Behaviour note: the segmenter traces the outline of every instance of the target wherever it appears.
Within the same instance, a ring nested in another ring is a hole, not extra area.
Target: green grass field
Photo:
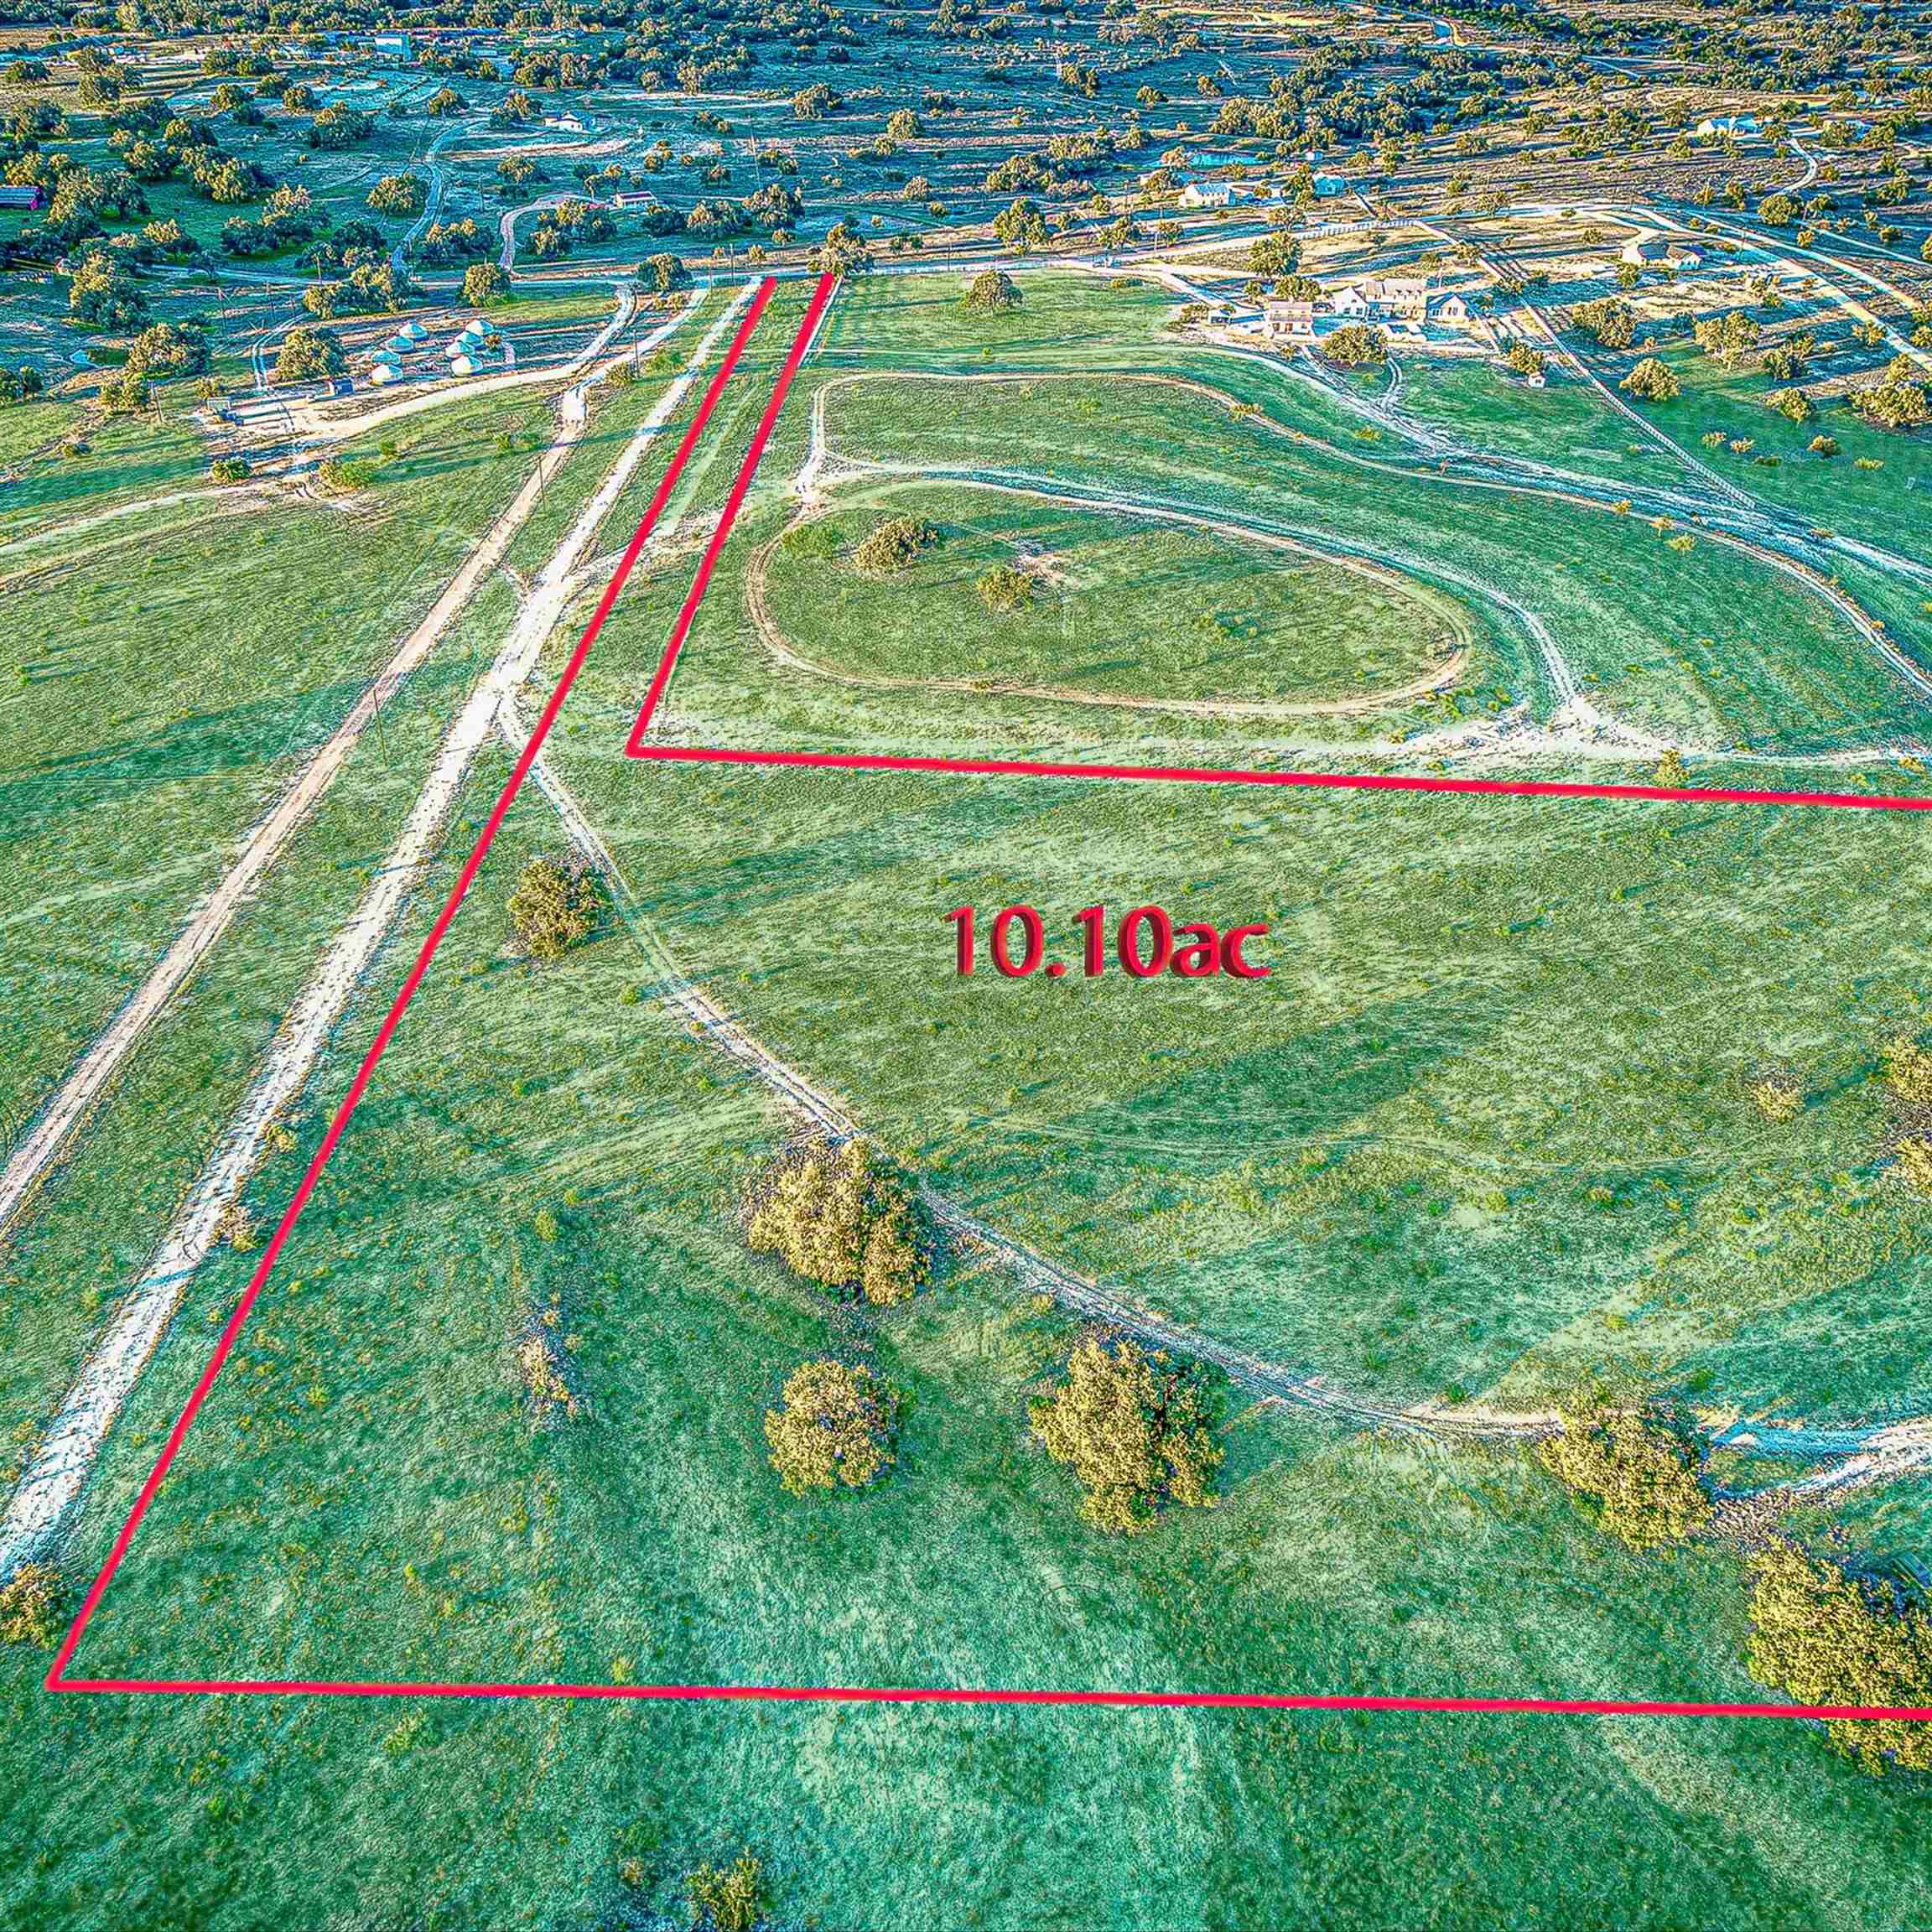
[[[330,505],[216,497],[169,528],[164,548],[138,513],[71,537],[54,525],[46,540],[0,552],[15,619],[8,648],[13,689],[0,707],[1,829],[15,888],[8,912],[4,996],[21,1029],[0,1088],[0,1113],[18,1132],[114,1007],[151,967],[255,820],[336,724],[527,475],[545,407],[534,399],[511,408],[465,403],[408,419],[371,447],[345,451],[371,479],[353,498]]]
[[[1077,1330],[983,1255],[950,1253],[929,1291],[897,1310],[839,1307],[744,1244],[737,1203],[798,1122],[667,1010],[656,943],[788,1064],[996,1228],[1148,1311],[1370,1397],[1530,1408],[1588,1385],[1680,1397],[1707,1425],[1741,1414],[1832,1424],[1932,1409],[1931,1211],[1888,1172],[1898,1123],[1877,1077],[1883,1048],[1932,1026],[1932,977],[1910,909],[1932,885],[1920,815],[669,765],[626,761],[621,746],[803,302],[790,285],[761,331],[546,750],[609,848],[620,877],[595,937],[540,969],[513,944],[505,904],[522,866],[565,849],[534,785],[506,823],[75,1659],[80,1673],[373,1680],[1136,1689],[1742,1700],[1748,1583],[1741,1552],[1718,1540],[1641,1558],[1603,1535],[1522,1447],[1420,1446],[1224,1392],[1218,1505],[1111,1540],[1026,1426]],[[1908,1932],[1923,1907],[1924,1794],[1872,1780],[1795,1722],[157,1695],[48,1700],[43,1656],[1,1651],[0,1917],[23,1926],[645,1924],[700,1860],[762,1857],[780,1923],[1232,1932],[1236,1927]],[[1017,315],[976,318],[949,277],[884,278],[841,294],[725,548],[658,723],[667,743],[1249,766],[1493,717],[1554,685],[1526,610],[1608,710],[1769,758],[1893,740],[1921,714],[1824,601],[1701,534],[1690,549],[1575,503],[1477,490],[1379,444],[1319,389],[1257,359],[1186,349],[1165,292],[1031,272]],[[8,1010],[36,1014],[14,1080],[59,1068],[178,920],[285,759],[329,727],[354,666],[400,634],[530,461],[538,408],[418,417],[354,512],[183,522],[164,561],[133,540],[27,548],[19,635],[78,611],[86,676],[11,713],[23,952]],[[501,636],[514,589],[493,581],[432,670],[399,699],[386,740],[366,743],[245,925],[145,1050],[0,1276],[0,1416],[15,1461],[231,1110],[254,1057],[392,838],[437,735]],[[777,547],[770,598],[787,637],[830,667],[865,676],[1106,680],[1114,694],[1360,690],[1412,677],[1446,612],[1468,612],[1472,663],[1453,691],[1353,721],[1150,717],[977,693],[852,688],[776,663],[757,634],[747,569],[797,510],[792,487],[823,410],[840,460],[921,465],[927,477],[863,472]],[[1073,958],[1072,913],[1160,904],[1177,921],[1266,922],[1264,980],[955,977],[948,911],[1028,902]],[[60,1562],[76,1594],[104,1557],[257,1256],[218,1249],[112,1434]],[[824,1502],[782,1492],[760,1417],[799,1362],[863,1362],[905,1396],[890,1479]],[[496,744],[247,1200],[259,1224],[287,1200],[509,771]],[[538,569],[647,408],[662,374],[601,399],[512,555]],[[889,590],[843,556],[879,516],[916,508],[943,540]],[[989,562],[1042,555],[1072,581],[1002,636],[974,589]],[[1923,1555],[1929,1528],[1903,1486],[1858,1498],[1841,1519],[1857,1549]],[[579,1414],[539,1426],[515,1348],[552,1307]],[[1147,512],[1185,512],[1400,574],[1400,593]],[[613,550],[630,532],[682,423],[671,423],[597,534]],[[550,639],[525,704],[551,687],[600,586]],[[1768,1119],[1751,1083],[1788,1068],[1804,1092],[1794,1118]],[[1693,776],[1815,779],[1814,768],[1693,759]],[[1538,776],[1648,776],[1648,765],[1546,757]],[[1909,790],[1910,769],[1832,772],[1833,785]],[[74,906],[60,882],[89,852],[99,890]],[[1727,1479],[1793,1472],[1726,1452]]]
[[[1744,1696],[1733,1560],[1719,1553],[1648,1562],[1614,1552],[1520,1460],[1380,1447],[1234,1405],[1224,1502],[1138,1543],[1109,1543],[1078,1524],[1067,1479],[1026,1444],[1022,1406],[1067,1332],[973,1270],[876,1327],[836,1319],[741,1249],[729,1206],[736,1177],[781,1129],[766,1107],[630,995],[650,974],[620,929],[549,974],[509,958],[499,907],[519,860],[555,839],[533,806],[520,808],[87,1642],[81,1669],[657,1680],[1523,1690]],[[506,1885],[531,1924],[671,1903],[689,1864],[755,1847],[793,1922],[1124,1927],[1280,1922],[1343,1903],[1363,1923],[1480,1926],[1549,1915],[1577,1925],[1901,1922],[1917,1894],[1916,1805],[1781,1727],[1310,1715],[459,1706],[154,1699],[64,1701],[10,1733],[29,1810],[8,1812],[9,1909],[24,1918],[123,1922],[169,1905],[216,1928],[317,1906],[448,1924],[500,1924]],[[839,1504],[792,1504],[765,1467],[756,1418],[793,1361],[825,1346],[865,1355],[912,1397],[905,1450],[889,1486]],[[247,1265],[230,1259],[196,1283],[191,1318],[149,1379],[95,1489],[75,1555],[98,1553],[200,1361],[200,1312],[226,1306]],[[528,1301],[559,1296],[585,1414],[536,1431],[511,1380],[506,1351]],[[103,1810],[130,1819],[143,1857],[103,1866],[95,1847]],[[399,946],[352,1030],[361,1038],[404,956]],[[291,1182],[300,1150],[260,1176],[265,1208]],[[300,1839],[327,1862],[271,1860],[261,1847]]]
[[[841,498],[830,513],[794,527],[774,552],[766,581],[771,615],[787,641],[808,659],[849,674],[898,679],[989,678],[1125,697],[1300,703],[1358,698],[1438,673],[1472,628],[1454,603],[1402,580],[1214,533],[1069,510],[989,491],[900,485]],[[903,515],[930,522],[938,538],[904,572],[867,574],[853,561],[857,545],[884,519]],[[1029,582],[1025,608],[990,613],[976,585],[998,566],[1022,570]]]

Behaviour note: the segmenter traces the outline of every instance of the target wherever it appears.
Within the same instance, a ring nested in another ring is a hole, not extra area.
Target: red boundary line
[[[1168,782],[1182,782],[1304,788],[1563,798],[1598,798],[1906,811],[1932,811],[1932,797],[1574,782],[1481,780],[1392,774],[1109,765],[1088,763],[750,750],[724,747],[655,746],[641,742],[641,727],[626,746],[626,756],[637,760],[855,771],[884,771]]]
[[[64,1670],[231,1352],[236,1337],[521,787],[776,285],[765,279],[418,956],[349,1088],[56,1656],[44,1687],[56,1692],[333,1696],[340,1697],[551,1698],[604,1701],[719,1701],[1332,1711],[1891,1721],[1932,1719],[1932,1708],[1514,1696],[1182,1692],[1051,1689],[677,1685],[613,1685],[278,1680],[66,1678]],[[1649,787],[1441,779],[1367,774],[1326,774],[647,746],[643,741],[795,376],[836,283],[821,277],[668,640],[625,750],[632,758],[667,761],[1271,785],[1545,797],[1598,797],[1898,809],[1932,809],[1932,799]]]
[[[768,277],[760,286],[596,607],[397,996],[392,1004],[277,1226],[187,1403],[170,1432],[59,1652],[45,1681],[49,1691],[83,1687],[63,1676],[83,1633],[224,1366],[289,1235],[299,1219],[523,783],[580,669],[705,428],[776,286]]]

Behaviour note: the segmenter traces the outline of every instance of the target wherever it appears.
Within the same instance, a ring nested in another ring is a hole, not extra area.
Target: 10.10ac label
[[[1189,979],[1223,975],[1249,980],[1267,978],[1270,969],[1247,956],[1247,950],[1267,936],[1265,923],[1250,923],[1220,931],[1210,922],[1191,922],[1177,927],[1165,909],[1151,905],[1133,907],[1110,926],[1104,906],[1094,904],[1074,914],[1075,945],[1084,977],[1098,978],[1116,964],[1131,978],[1145,980],[1166,974]],[[991,917],[986,951],[995,970],[1005,978],[1023,979],[1043,969],[1051,979],[1062,977],[1069,970],[1066,959],[1047,957],[1046,923],[1036,908],[1021,904],[1002,908]],[[958,907],[945,917],[956,930],[956,971],[962,978],[974,975],[980,959],[977,911],[970,906]]]

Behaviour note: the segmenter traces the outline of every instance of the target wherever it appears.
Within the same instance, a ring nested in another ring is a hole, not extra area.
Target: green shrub
[[[1892,1708],[1932,1706],[1932,1617],[1889,1586],[1853,1577],[1833,1563],[1815,1559],[1787,1543],[1777,1543],[1756,1555],[1747,1665],[1754,1678],[1806,1705]],[[1828,1720],[1826,1732],[1834,1745],[1875,1775],[1888,1768],[1932,1770],[1932,1724],[1907,1720]]]
[[[600,915],[602,896],[595,875],[586,869],[573,870],[553,860],[538,858],[529,862],[520,875],[507,906],[517,939],[528,956],[542,963],[553,963],[593,933]]]
[[[911,1297],[928,1276],[927,1247],[911,1182],[902,1172],[884,1161],[869,1141],[856,1137],[836,1146],[819,1141],[788,1150],[756,1180],[747,1197],[745,1214],[747,1243],[754,1251],[776,1253],[797,1275],[838,1295],[886,1306]]]
[[[816,1489],[859,1488],[875,1481],[891,1464],[899,1400],[896,1392],[879,1382],[867,1368],[822,1359],[804,1363],[787,1379],[780,1407],[765,1411],[764,1424],[771,1465],[788,1493],[801,1496]]]
[[[23,1564],[0,1591],[0,1644],[44,1649],[54,1648],[60,1636],[64,1585],[58,1571],[49,1565],[31,1562]]]
[[[1712,1506],[1698,1483],[1696,1452],[1684,1436],[1654,1417],[1633,1409],[1605,1409],[1594,1413],[1563,1415],[1561,1432],[1539,1444],[1539,1457],[1566,1488],[1597,1503],[1601,1526],[1635,1550],[1654,1550],[1685,1540],[1710,1524]]]
[[[216,459],[210,465],[210,475],[214,480],[226,485],[244,480],[249,474],[249,466],[245,458],[238,454],[228,454]]]
[[[1136,1534],[1153,1528],[1161,1505],[1211,1506],[1210,1484],[1224,1454],[1213,1439],[1212,1411],[1207,1390],[1194,1371],[1170,1366],[1165,1353],[1147,1353],[1129,1337],[1107,1337],[1089,1332],[1075,1345],[1063,1379],[1052,1394],[1031,1405],[1031,1424],[1052,1459],[1071,1467],[1084,1493],[1080,1513],[1094,1528],[1112,1534]]]
[[[1932,1052],[1909,1037],[1901,1036],[1888,1042],[1883,1051],[1885,1083],[1893,1098],[1903,1105],[1914,1109],[1932,1109]]]
[[[704,1864],[688,1875],[685,1885],[693,1932],[753,1932],[764,1919],[769,1903],[760,1860],[745,1853],[727,1869]]]
[[[884,520],[858,545],[854,559],[860,569],[871,574],[892,574],[909,568],[922,550],[937,542],[937,532],[932,525],[915,516],[900,516]]]
[[[1000,269],[989,267],[976,276],[969,284],[963,302],[969,310],[979,313],[997,314],[1009,312],[1022,305],[1023,297],[1015,279]]]
[[[1804,1107],[1804,1088],[1795,1075],[1785,1069],[1774,1069],[1756,1074],[1747,1084],[1748,1092],[1759,1114],[1769,1123],[1783,1124],[1796,1118]]]
[[[996,615],[1011,615],[1031,606],[1033,596],[1033,581],[1031,574],[1005,564],[994,566],[978,579],[976,589],[984,607]]]
[[[361,465],[335,456],[325,458],[315,470],[315,484],[324,494],[332,496],[349,494],[366,487],[367,476]]]

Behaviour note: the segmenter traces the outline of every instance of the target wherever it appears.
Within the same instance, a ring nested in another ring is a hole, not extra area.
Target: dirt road
[[[94,1348],[13,1493],[0,1530],[0,1577],[46,1545],[82,1493],[106,1437],[258,1159],[271,1127],[302,1093],[337,1025],[395,925],[425,863],[435,852],[477,755],[491,736],[500,707],[525,683],[573,594],[576,569],[652,442],[674,415],[757,284],[749,282],[725,309],[657,402],[553,554],[491,665],[450,729],[401,834],[350,921],[336,936],[271,1044],[242,1104],[163,1242]]]

